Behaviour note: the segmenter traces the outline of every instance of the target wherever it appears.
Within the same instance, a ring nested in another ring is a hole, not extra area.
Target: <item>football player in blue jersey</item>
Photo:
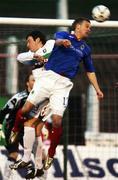
[[[45,64],[43,69],[41,69],[38,79],[40,83],[36,82],[33,89],[30,93],[26,102],[22,109],[17,115],[17,119],[21,119],[22,115],[26,115],[31,109],[39,103],[45,101],[43,100],[49,99],[51,110],[52,108],[52,126],[53,124],[52,133],[52,139],[51,143],[54,148],[58,145],[62,134],[62,121],[63,115],[68,104],[68,100],[70,92],[73,86],[73,82],[71,80],[75,77],[79,70],[79,66],[82,61],[84,67],[86,71],[86,74],[90,82],[93,86],[99,99],[103,98],[103,93],[100,88],[96,78],[95,69],[92,61],[91,54],[91,49],[86,43],[84,39],[87,38],[91,30],[91,24],[89,19],[85,18],[78,18],[72,23],[72,27],[73,33],[66,32],[62,31],[55,34],[55,45],[47,63]],[[55,151],[50,151],[52,152],[48,152],[48,155],[44,165],[44,169],[48,169],[53,162],[53,158]],[[40,131],[43,126],[43,121],[40,128]]]

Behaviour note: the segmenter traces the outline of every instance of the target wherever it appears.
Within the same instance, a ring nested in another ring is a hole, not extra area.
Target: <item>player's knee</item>
[[[9,159],[11,159],[12,158],[15,162],[18,156],[18,152],[12,152],[10,153],[9,154]]]
[[[58,128],[62,125],[62,117],[58,115],[53,115],[52,117],[52,121],[53,127]]]
[[[31,118],[33,119],[28,119],[25,123],[24,121],[24,126],[33,127],[34,127],[38,124],[37,119],[38,118]]]
[[[26,101],[26,102],[22,108],[22,113],[24,116],[28,114],[34,106],[32,103]]]

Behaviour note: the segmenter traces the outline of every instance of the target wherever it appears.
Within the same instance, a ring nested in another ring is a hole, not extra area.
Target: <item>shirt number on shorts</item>
[[[67,106],[68,102],[68,97],[63,97],[63,105],[66,106]]]

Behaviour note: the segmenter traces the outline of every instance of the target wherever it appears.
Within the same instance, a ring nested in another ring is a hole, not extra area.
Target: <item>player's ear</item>
[[[36,42],[39,43],[40,42],[40,38],[38,38],[40,37],[36,38]]]
[[[82,25],[78,24],[75,29],[75,32],[79,32],[80,30],[80,26]]]

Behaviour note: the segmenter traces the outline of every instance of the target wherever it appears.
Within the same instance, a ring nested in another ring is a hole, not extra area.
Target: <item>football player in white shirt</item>
[[[34,31],[29,34],[28,34],[26,38],[27,42],[27,46],[29,50],[28,52],[21,53],[17,56],[17,60],[22,63],[24,64],[33,66],[33,70],[32,70],[35,81],[37,80],[41,70],[42,70],[43,66],[40,56],[44,58],[42,60],[46,62],[53,48],[55,41],[53,40],[48,40],[46,43],[43,34],[39,31]],[[46,109],[39,108],[41,110],[38,110],[39,112],[34,118],[29,120],[24,123],[25,124],[24,137],[24,143],[25,147],[24,151],[24,155],[22,159],[22,160],[17,161],[14,165],[11,165],[11,168],[16,169],[25,167],[25,164],[27,167],[27,165],[30,160],[35,137],[35,132],[34,134],[32,133],[34,136],[31,137],[30,134],[31,131],[35,131],[34,126],[36,129],[37,135],[36,139],[38,144],[36,154],[37,152],[37,156],[40,156],[40,158],[38,165],[35,170],[28,174],[27,178],[30,177],[32,178],[41,174],[42,173],[40,170],[42,167],[42,156],[41,152],[42,146],[42,141],[40,135],[39,133],[38,135],[38,126],[35,126],[35,125],[40,112],[41,114],[44,110]],[[50,115],[51,111],[49,108],[48,101],[47,101],[42,105],[42,107],[47,109],[45,110],[49,110],[45,112],[47,113],[45,117],[43,117],[43,121],[45,121],[49,115]],[[19,131],[19,124],[23,122],[20,121],[16,122],[14,128],[15,130]],[[10,139],[11,143],[13,143],[17,137],[16,135],[15,137],[13,132]],[[35,59],[40,58],[40,62]],[[45,103],[45,108],[44,106]],[[40,128],[40,123],[39,126]],[[40,151],[40,155],[39,154]]]

